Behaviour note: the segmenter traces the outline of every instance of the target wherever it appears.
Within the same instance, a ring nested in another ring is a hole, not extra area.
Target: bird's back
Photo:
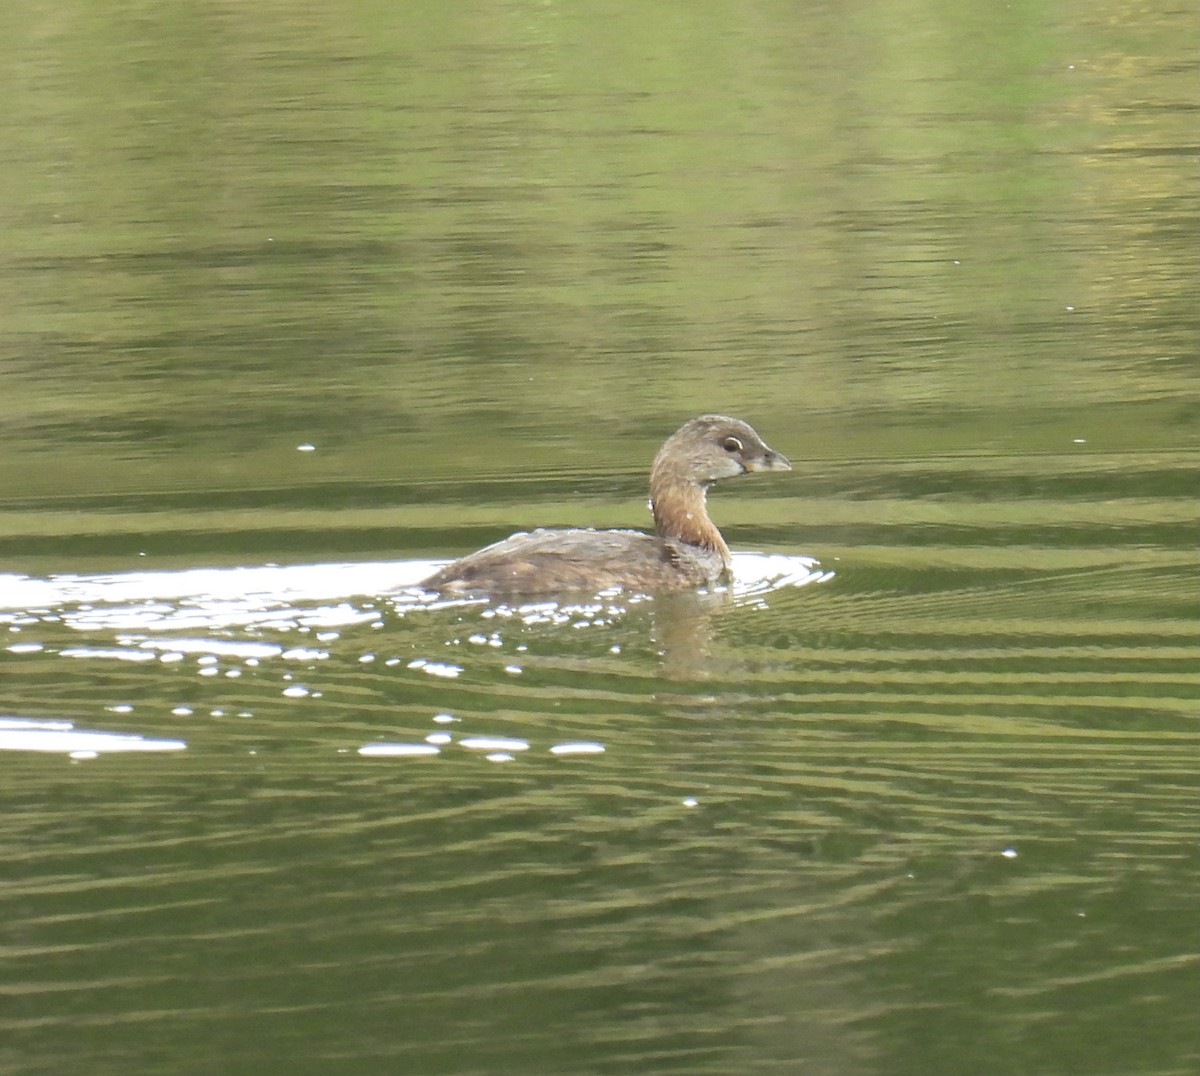
[[[463,595],[481,594],[511,596],[587,591],[593,594],[612,588],[649,592],[688,589],[719,582],[726,570],[720,555],[669,539],[634,531],[581,529],[559,530],[540,529],[527,533],[521,532],[451,563],[421,584],[424,588],[446,594]]]

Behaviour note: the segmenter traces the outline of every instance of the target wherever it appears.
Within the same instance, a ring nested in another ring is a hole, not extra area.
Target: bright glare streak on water
[[[602,744],[594,742],[565,742],[553,745],[549,750],[552,755],[563,756],[581,754],[600,754],[606,750]]]
[[[360,746],[357,753],[361,756],[370,757],[398,757],[421,756],[436,756],[441,752],[438,746],[429,744],[407,743],[373,743]]]
[[[474,750],[481,750],[491,752],[502,752],[525,751],[529,749],[530,745],[527,741],[515,738],[496,736],[472,736],[466,737],[459,741],[460,746]]]
[[[408,590],[407,605],[429,604],[414,586],[432,570],[429,562],[407,562],[248,567],[97,575],[62,575],[44,579],[15,575],[0,575],[0,610],[32,616],[59,614],[67,625],[80,630],[173,631],[254,627],[284,629],[301,627],[334,628],[374,620],[379,613],[349,600],[356,597],[378,597]],[[17,620],[19,616],[0,613],[0,622]]]
[[[70,721],[39,721],[15,718],[0,718],[0,750],[27,751],[61,753],[79,757],[92,757],[104,753],[178,751],[186,749],[186,742],[178,740],[150,739],[134,734],[124,734],[91,730],[76,730]]]
[[[80,630],[177,631],[257,627],[283,629],[302,627],[328,629],[369,622],[378,617],[378,610],[364,606],[363,599],[386,598],[395,613],[474,602],[441,602],[416,586],[436,565],[427,561],[405,561],[198,569],[179,571],[53,576],[45,579],[11,574],[0,577],[0,623],[29,623],[28,617],[61,616],[66,625]],[[832,576],[809,557],[734,553],[735,580],[731,588],[734,601],[755,603],[774,590],[824,581]],[[593,601],[561,603],[550,600],[497,606],[486,613],[529,623],[599,625],[645,598],[639,595],[608,595]],[[271,644],[185,639],[174,642],[174,650],[241,656],[275,656]]]

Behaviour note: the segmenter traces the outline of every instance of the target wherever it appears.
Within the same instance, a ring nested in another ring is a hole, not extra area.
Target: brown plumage
[[[753,471],[791,470],[788,459],[768,447],[748,423],[721,415],[705,415],[689,420],[664,443],[653,463],[650,476],[651,507],[655,522],[654,535],[624,530],[567,529],[521,532],[444,566],[421,584],[426,589],[454,596],[531,596],[617,588],[648,593],[691,589],[721,582],[729,577],[731,560],[728,547],[706,510],[707,488],[717,481]]]

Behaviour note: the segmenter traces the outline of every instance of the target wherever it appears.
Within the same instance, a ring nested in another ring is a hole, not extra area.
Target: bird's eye
[[[729,436],[724,439],[722,443],[724,450],[730,453],[739,452],[743,450],[743,446],[740,440],[733,436]]]

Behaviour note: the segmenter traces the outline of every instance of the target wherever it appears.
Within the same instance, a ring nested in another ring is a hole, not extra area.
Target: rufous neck
[[[651,489],[651,506],[658,536],[673,539],[717,553],[728,567],[731,561],[729,549],[719,531],[707,514],[705,487],[690,483],[666,482],[653,482]]]

